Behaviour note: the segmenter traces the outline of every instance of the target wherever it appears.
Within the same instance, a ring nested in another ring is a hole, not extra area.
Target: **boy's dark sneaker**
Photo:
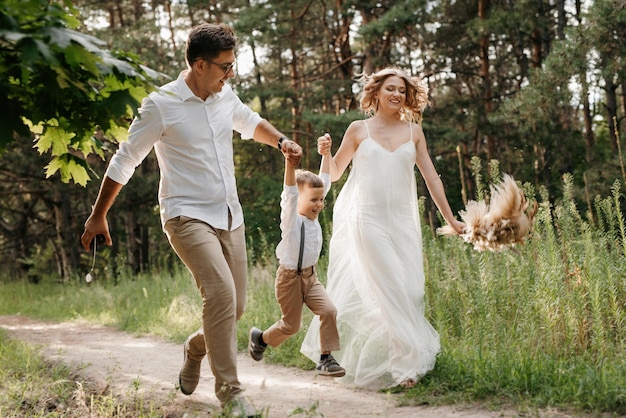
[[[326,358],[318,363],[316,370],[319,375],[337,377],[341,377],[345,375],[345,369],[340,366],[333,356],[329,354]]]
[[[262,360],[264,352],[267,346],[263,346],[260,342],[260,338],[262,334],[261,330],[255,327],[251,327],[249,334],[249,341],[248,350],[251,357],[256,361]]]

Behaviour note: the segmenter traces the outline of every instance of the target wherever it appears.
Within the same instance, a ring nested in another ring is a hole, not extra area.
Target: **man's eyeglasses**
[[[234,67],[236,63],[237,62],[235,62],[224,64],[217,63],[211,60],[202,58],[198,58],[200,59],[211,64],[213,64],[217,66],[223,70],[224,74],[228,74]]]

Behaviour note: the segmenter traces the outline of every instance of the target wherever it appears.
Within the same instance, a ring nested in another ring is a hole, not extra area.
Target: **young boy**
[[[329,163],[331,138],[326,135],[318,141],[318,149],[322,155],[321,171],[319,176],[309,171],[297,170],[286,159],[284,181],[284,189],[281,195],[281,240],[276,250],[279,265],[276,276],[275,293],[282,312],[282,318],[264,331],[254,327],[249,330],[249,353],[254,360],[260,361],[267,346],[277,347],[300,329],[303,305],[308,306],[313,313],[320,316],[320,334],[321,358],[315,369],[320,375],[338,377],[345,376],[345,371],[330,354],[340,349],[340,344],[336,322],[336,308],[315,273],[315,267],[321,250],[323,237],[318,215],[324,206],[324,198],[330,188]]]

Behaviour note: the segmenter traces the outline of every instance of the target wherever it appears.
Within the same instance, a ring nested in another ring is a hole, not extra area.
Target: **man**
[[[175,80],[145,98],[129,130],[129,140],[122,143],[110,162],[91,213],[86,221],[81,243],[87,252],[95,236],[103,235],[108,246],[112,245],[106,216],[120,190],[129,180],[135,169],[154,147],[160,168],[159,203],[163,228],[172,247],[194,277],[203,300],[203,326],[184,342],[184,363],[179,375],[180,390],[187,395],[193,394],[199,381],[201,361],[207,352],[215,381],[215,393],[222,406],[231,413],[253,416],[257,414],[241,393],[242,389],[237,374],[237,354],[236,321],[242,316],[246,299],[247,269],[243,213],[236,190],[232,142],[233,130],[238,131],[242,137],[279,148],[291,163],[298,165],[302,156],[302,149],[241,102],[227,83],[234,73],[236,39],[232,30],[226,25],[202,24],[191,29],[186,46],[187,69]]]

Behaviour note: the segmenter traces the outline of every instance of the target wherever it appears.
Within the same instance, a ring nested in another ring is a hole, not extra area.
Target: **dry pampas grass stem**
[[[477,251],[500,251],[522,242],[532,229],[533,220],[537,210],[536,202],[531,206],[513,178],[505,174],[499,184],[490,186],[491,195],[490,202],[480,201],[469,201],[465,210],[458,212],[466,225],[464,232],[460,235],[464,241],[472,244]],[[437,229],[437,233],[443,235],[457,235],[452,227],[447,225]]]

